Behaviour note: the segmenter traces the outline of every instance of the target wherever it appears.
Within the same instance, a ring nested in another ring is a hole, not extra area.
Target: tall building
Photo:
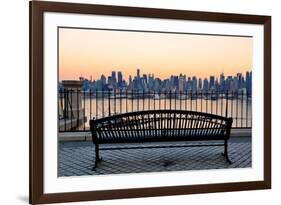
[[[143,77],[145,84],[148,84],[148,79],[146,74],[143,74]]]
[[[118,74],[118,86],[120,87],[122,84],[123,77],[122,76],[122,72],[120,71],[119,70],[117,76]]]
[[[211,89],[215,87],[215,77],[214,76],[210,76],[210,82],[209,89]]]
[[[106,84],[106,77],[103,75],[102,74],[100,78],[102,86],[104,87]]]
[[[242,77],[242,73],[237,73],[237,89],[238,89],[242,88],[243,82]]]
[[[252,71],[250,71],[250,96],[252,93]]]
[[[141,80],[140,73],[140,69],[137,69],[137,73],[135,85],[134,87],[138,90],[141,90],[142,89]]]
[[[174,85],[176,89],[177,90],[178,90],[179,84],[179,77],[178,76],[174,76],[174,82],[175,84]]]
[[[201,90],[202,90],[202,80],[203,79],[199,78],[198,83],[198,89]]]
[[[175,76],[172,75],[170,78],[170,89],[174,89],[176,86],[176,81]]]
[[[111,78],[113,84],[117,83],[116,82],[116,72],[114,71],[112,71]]]
[[[114,82],[113,84],[112,76],[108,76],[108,88],[111,89],[114,87]]]
[[[186,85],[186,89],[189,90],[193,89],[192,88],[192,82],[190,77],[188,77]]]
[[[220,91],[223,92],[225,91],[225,77],[223,72],[220,76],[220,80],[219,84],[220,88]]]
[[[195,92],[197,91],[197,80],[196,76],[193,76],[192,79],[192,91]]]
[[[215,87],[214,87],[216,91],[219,87],[218,77],[217,79],[216,77],[215,83]]]
[[[184,90],[186,86],[186,75],[183,75],[184,86]]]
[[[150,74],[149,73],[148,80],[148,89],[152,90],[151,89],[153,88],[154,80],[154,76]]]
[[[251,76],[250,72],[246,72],[246,84],[245,82],[246,86],[247,94],[251,94],[251,88],[252,90],[251,85]]]
[[[179,87],[178,85],[179,89],[179,92],[183,92],[184,90],[184,77],[181,75],[180,74],[179,81]]]
[[[129,75],[129,85],[133,84],[132,83],[132,77],[133,76]]]
[[[237,91],[239,88],[239,80],[237,76],[236,75],[233,79],[233,91]]]
[[[207,92],[209,89],[209,84],[207,79],[205,78],[203,82],[203,88],[204,92]]]
[[[225,91],[228,92],[232,92],[234,88],[233,87],[233,81],[232,76],[228,76],[225,81]]]

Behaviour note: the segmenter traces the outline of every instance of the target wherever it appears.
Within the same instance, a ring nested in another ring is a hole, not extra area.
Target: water
[[[200,99],[193,100],[189,99],[179,100],[181,99],[171,99],[167,98],[163,99],[154,99],[150,98],[144,99],[107,99],[95,98],[89,99],[82,99],[82,106],[85,110],[84,114],[87,118],[87,122],[85,122],[85,128],[89,127],[89,119],[95,117],[96,119],[108,116],[110,112],[111,115],[122,113],[130,112],[134,111],[166,109],[171,109],[188,110],[211,113],[223,116],[226,116],[226,103],[227,105],[227,116],[233,118],[233,127],[251,127],[252,119],[252,104],[250,98],[236,99],[231,100],[221,99],[214,100]]]

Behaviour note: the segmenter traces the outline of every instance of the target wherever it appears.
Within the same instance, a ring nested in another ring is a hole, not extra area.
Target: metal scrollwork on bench
[[[224,140],[224,144],[215,144],[217,145],[224,146],[224,152],[223,154],[228,162],[231,163],[228,156],[228,141],[232,124],[232,118],[228,118],[212,114],[192,111],[176,110],[149,110],[147,111],[142,111],[125,113],[102,118],[90,120],[90,130],[91,128],[93,142],[95,146],[95,164],[93,169],[95,169],[100,160],[99,153],[100,148],[99,147],[100,144],[123,143],[154,142],[189,141],[199,141],[220,140]],[[163,147],[171,147],[169,146],[160,146]],[[208,146],[213,144],[206,145]]]

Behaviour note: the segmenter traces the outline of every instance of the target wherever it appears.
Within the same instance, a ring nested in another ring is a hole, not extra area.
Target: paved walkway
[[[229,165],[221,154],[223,150],[223,146],[195,147],[158,148],[142,149],[132,149],[110,150],[101,150],[100,155],[103,159],[96,170],[97,171],[92,171],[94,160],[94,147],[91,141],[67,142],[60,142],[59,147],[59,176],[77,176],[88,175],[111,174],[131,173],[152,172],[173,171],[196,170],[212,169],[231,168],[240,168],[251,167],[251,138],[246,138],[243,137],[234,139],[229,142],[229,156],[233,163],[234,164]],[[190,143],[172,143],[172,145],[195,144],[195,142]],[[114,148],[121,145],[101,145],[101,147],[109,146]],[[141,145],[144,146],[151,146],[153,143]],[[131,144],[126,144],[126,146],[136,146]],[[206,144],[206,142],[199,142],[199,144]],[[162,145],[158,143],[152,145]]]

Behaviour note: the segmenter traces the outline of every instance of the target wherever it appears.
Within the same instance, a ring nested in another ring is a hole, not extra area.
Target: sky
[[[161,79],[166,79],[173,75],[185,74],[188,76],[196,76],[202,78],[207,78],[211,75],[218,76],[223,72],[227,76],[252,70],[253,46],[253,39],[250,37],[241,37],[208,35],[188,34],[155,33],[147,32],[115,31],[107,30],[59,28],[59,80],[78,80],[80,76],[90,79],[99,79],[101,75],[110,76],[112,71],[121,71],[127,82],[129,75],[136,76],[136,69],[140,69],[141,74],[153,74]]]

